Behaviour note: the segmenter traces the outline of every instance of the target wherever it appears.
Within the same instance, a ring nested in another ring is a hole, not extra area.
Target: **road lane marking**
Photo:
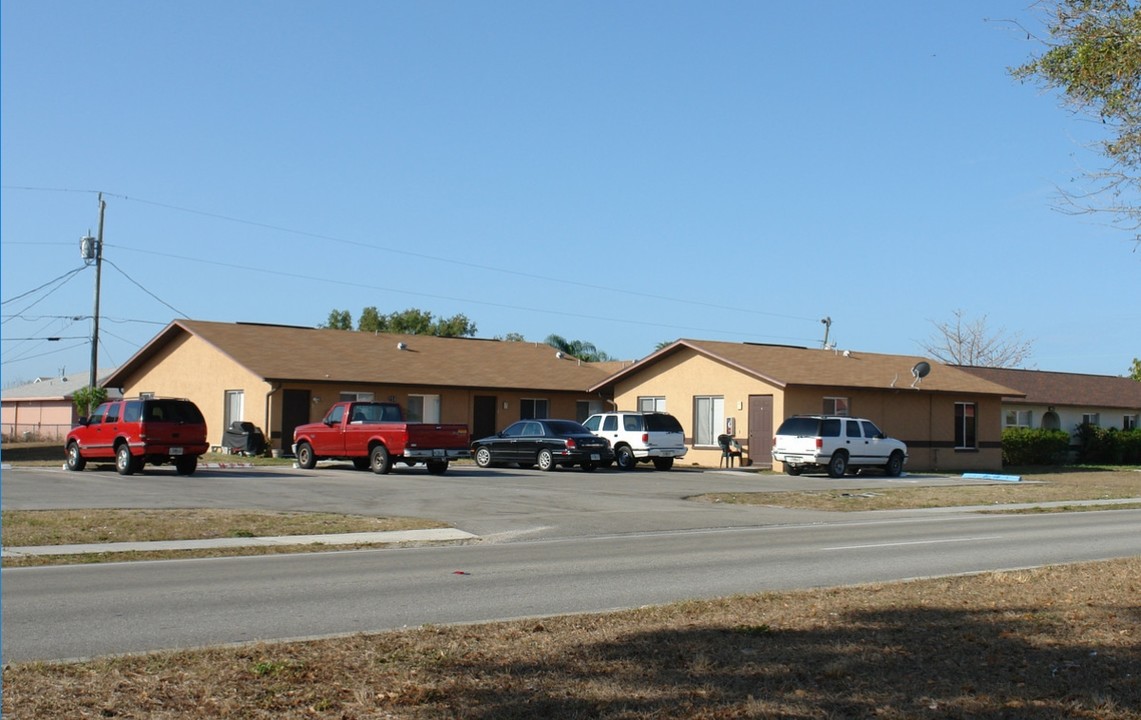
[[[825,551],[850,550],[905,546],[968,542],[994,540],[1002,539],[1002,536],[981,536],[979,537],[970,537],[939,540],[930,540],[903,542],[872,544],[826,547],[821,550]]]

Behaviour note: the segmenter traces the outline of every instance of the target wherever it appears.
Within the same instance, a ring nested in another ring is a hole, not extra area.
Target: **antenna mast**
[[[826,326],[822,347],[827,350],[829,347],[828,341],[829,337],[830,328],[832,321],[829,315],[819,321]]]

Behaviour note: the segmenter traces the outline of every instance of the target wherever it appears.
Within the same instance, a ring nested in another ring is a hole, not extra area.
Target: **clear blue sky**
[[[1141,257],[1125,232],[1057,211],[1056,188],[1101,160],[1086,147],[1103,129],[1061,108],[1057,97],[1010,79],[1007,70],[1041,49],[1018,25],[1040,27],[1029,0],[978,2],[480,2],[114,1],[4,0],[2,7],[2,375],[5,385],[60,371],[88,372],[94,268],[52,283],[80,267],[79,238],[98,227],[98,190],[106,201],[100,366],[120,365],[176,317],[318,326],[333,309],[426,310],[441,318],[463,312],[489,338],[517,332],[536,342],[552,334],[589,342],[618,359],[636,359],[679,337],[820,346],[826,316],[839,349],[913,355],[957,309],[999,331],[1033,341],[1032,368],[1120,376],[1141,352]]]

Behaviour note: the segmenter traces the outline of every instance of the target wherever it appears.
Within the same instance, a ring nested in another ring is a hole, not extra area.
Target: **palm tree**
[[[603,351],[598,350],[594,344],[578,340],[571,341],[557,335],[552,334],[546,338],[545,343],[568,355],[587,362],[598,362],[607,361],[613,359]]]

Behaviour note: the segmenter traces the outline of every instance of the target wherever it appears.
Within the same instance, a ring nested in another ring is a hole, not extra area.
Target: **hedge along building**
[[[721,451],[716,439],[723,433],[737,437],[752,465],[770,465],[772,436],[782,420],[796,414],[839,414],[869,418],[888,434],[908,443],[910,470],[981,470],[1001,468],[1001,399],[1022,393],[958,369],[920,357],[681,339],[589,388],[594,392],[612,396],[619,409],[661,410],[675,415],[687,430],[687,443],[692,449],[685,460],[701,465],[717,465]],[[917,368],[928,370],[922,378],[912,373]]]
[[[584,418],[608,405],[604,399],[586,390],[623,366],[619,363],[588,363],[566,356],[546,344],[349,331],[274,325],[178,320],[171,323],[103,382],[104,386],[120,388],[125,396],[153,395],[193,399],[206,417],[211,445],[220,445],[225,430],[233,421],[250,421],[262,429],[272,449],[288,451],[296,425],[320,420],[329,406],[340,400],[370,400],[398,402],[412,421],[468,424],[474,438],[492,434],[515,420],[530,417]]]

